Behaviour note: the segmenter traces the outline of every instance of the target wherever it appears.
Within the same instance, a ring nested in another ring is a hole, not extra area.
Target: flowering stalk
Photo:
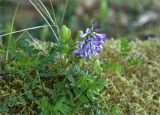
[[[76,41],[76,44],[78,44],[78,49],[74,50],[72,53],[79,56],[83,57],[87,59],[90,59],[92,55],[96,55],[101,52],[103,43],[104,43],[107,37],[106,38],[106,34],[99,33],[97,33],[101,30],[97,28],[98,29],[93,28],[95,27],[95,21],[92,21],[92,25],[91,28],[87,28],[85,33],[80,34],[80,38],[84,39],[81,41]]]

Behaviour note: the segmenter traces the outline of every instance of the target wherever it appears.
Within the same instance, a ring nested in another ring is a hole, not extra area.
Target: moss
[[[160,42],[159,40],[137,41],[129,43],[130,48],[132,49],[128,52],[128,55],[126,56],[121,55],[120,50],[120,40],[115,41],[113,40],[109,40],[105,45],[103,54],[99,57],[101,57],[102,65],[108,64],[110,62],[114,62],[119,64],[123,70],[122,72],[116,72],[108,69],[104,67],[103,69],[104,75],[108,80],[108,87],[105,92],[104,94],[108,99],[109,103],[111,103],[111,105],[120,104],[121,108],[121,114],[132,115],[158,115],[160,112],[160,90],[159,92],[160,86]],[[142,60],[138,62],[140,63],[129,63],[128,59],[137,59],[135,58]]]

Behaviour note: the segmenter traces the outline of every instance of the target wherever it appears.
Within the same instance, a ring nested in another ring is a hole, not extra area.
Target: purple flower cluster
[[[80,33],[80,38],[84,39],[82,41],[78,41],[76,42],[78,45],[78,49],[73,51],[72,53],[76,55],[78,55],[82,57],[85,57],[86,59],[90,59],[92,55],[96,55],[101,52],[103,43],[104,43],[107,37],[106,38],[106,34],[100,34],[96,32],[99,32],[100,29],[94,29],[95,22],[92,22],[92,26],[91,28],[87,28],[85,33],[81,34]]]

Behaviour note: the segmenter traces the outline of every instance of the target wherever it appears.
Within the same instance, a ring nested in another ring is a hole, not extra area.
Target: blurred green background
[[[124,36],[128,37],[128,39],[135,39],[136,37],[142,39],[155,38],[160,36],[160,0],[69,0],[67,8],[64,19],[64,24],[71,28],[73,32],[72,31],[74,38],[76,35],[78,30],[83,30],[90,25],[91,19],[96,19],[98,24],[102,27],[103,32],[107,33],[109,38],[113,37],[115,38],[119,37]],[[39,14],[34,7],[30,4],[28,0],[21,0],[20,6],[18,11],[16,15],[14,26],[14,30],[20,30],[25,28],[37,26],[46,24],[42,17]],[[2,34],[10,32],[11,23],[13,16],[14,11],[19,0],[7,0],[4,6],[0,8],[0,34]],[[45,28],[41,29],[37,29],[29,32],[35,37],[42,40],[51,40],[52,34],[51,36],[49,28]],[[52,0],[53,2],[55,12],[57,20],[59,24],[63,13],[66,0]],[[42,0],[47,7],[53,17],[53,15],[49,1],[50,0]]]

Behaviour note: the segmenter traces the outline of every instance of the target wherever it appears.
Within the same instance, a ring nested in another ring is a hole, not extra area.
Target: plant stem
[[[49,12],[45,6],[41,1],[42,0],[39,0],[40,3],[43,7],[45,11],[48,16],[48,17],[55,26],[55,23],[52,18]]]
[[[29,1],[35,8],[40,14],[49,26],[53,33],[57,41],[59,41],[57,36],[55,32],[51,26],[51,25],[46,18],[42,13],[32,1],[33,0],[29,0]]]
[[[20,4],[20,0],[19,0],[14,13],[11,26],[11,31],[9,35],[9,39],[8,43],[6,56],[6,60],[8,60],[9,50],[11,40],[13,28],[15,20],[16,15]]]
[[[51,0],[50,1],[50,2],[52,10],[55,23],[57,26],[57,21],[55,13],[53,6],[53,4]]]
[[[65,6],[62,17],[61,21],[61,25],[59,26],[62,26],[64,18],[64,16],[66,12],[66,10],[68,3],[69,0],[67,0]]]
[[[50,2],[53,14],[54,21],[56,25],[57,31],[59,36],[58,36],[60,39],[60,29],[59,29],[56,17],[55,10],[54,10],[52,1],[50,0]],[[54,1],[55,0],[53,0],[53,1]]]

